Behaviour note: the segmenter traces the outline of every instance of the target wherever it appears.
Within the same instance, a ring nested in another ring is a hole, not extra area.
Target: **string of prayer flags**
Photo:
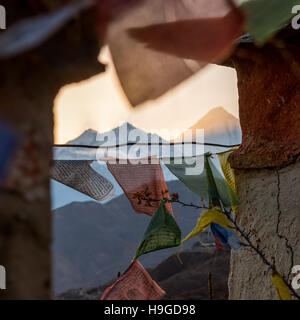
[[[167,210],[165,201],[162,201],[159,207],[153,216],[144,234],[143,238],[135,255],[134,259],[138,259],[142,255],[151,252],[167,248],[176,247],[181,244],[181,231],[172,215]]]
[[[229,208],[235,208],[239,203],[234,191],[230,185],[229,185],[210,159],[211,154],[209,153],[202,156],[182,158],[166,158],[162,159],[169,170],[193,192],[201,198],[208,199],[211,206],[215,206]]]
[[[1,185],[3,181],[7,172],[8,166],[17,145],[17,137],[15,133],[10,129],[4,125],[0,123],[0,183]]]
[[[202,0],[193,1],[189,0],[144,0],[135,2],[139,4],[128,9],[109,25],[106,39],[110,49],[118,77],[126,95],[133,107],[146,101],[155,99],[182,82],[208,64],[227,58],[234,46],[238,37],[243,33],[244,19],[242,12],[234,6],[231,0],[216,0],[212,1]]]
[[[229,171],[227,163],[228,163],[228,154],[225,162],[224,158],[221,154],[221,165],[226,181],[223,178],[214,165],[210,158],[210,154],[206,154],[205,157],[205,170],[206,168],[208,186],[209,200],[211,206],[227,207],[231,206],[234,211],[238,204],[238,200],[232,187],[236,188],[235,187],[235,183],[233,186],[233,182],[234,174],[232,177],[232,172]],[[215,239],[219,239],[222,244],[224,245],[228,244],[233,250],[237,250],[241,247],[239,243],[239,240],[235,234],[232,230],[227,230],[226,226],[214,222],[211,226],[211,230],[215,237]],[[231,200],[228,204],[228,197]],[[226,165],[228,170],[224,170]]]
[[[232,224],[224,213],[215,209],[211,209],[201,214],[200,218],[199,218],[196,226],[192,231],[182,242],[182,243],[199,234],[209,227],[212,223],[215,223],[225,228],[232,229],[234,228]]]
[[[98,201],[103,201],[109,199],[113,195],[114,191],[114,185],[109,181],[94,170],[89,164],[93,161],[79,160],[55,160],[53,166],[51,170],[51,178],[84,194],[85,194]]]
[[[150,276],[141,264],[136,260],[134,260],[129,267],[125,272],[113,285],[106,289],[101,298],[101,300],[158,300],[162,299],[165,293],[158,285]]]
[[[229,245],[233,250],[239,250],[241,247],[239,238],[236,235],[234,231],[227,229],[215,223],[210,224],[211,230],[214,236],[220,240],[221,244],[225,245]]]
[[[276,289],[277,294],[280,300],[292,300],[291,295],[288,288],[281,277],[280,276],[280,275],[274,272],[273,273],[271,280]]]
[[[107,165],[108,169],[112,174],[123,190],[136,213],[143,213],[152,216],[159,207],[161,198],[169,198],[169,194],[161,166],[158,159],[150,157],[138,160],[125,160],[115,159],[112,161],[108,160]],[[174,215],[171,203],[166,203],[167,210],[172,215]],[[156,201],[150,201],[149,199],[154,200]]]
[[[226,181],[230,187],[231,188],[228,188],[229,195],[232,205],[232,209],[234,213],[236,209],[237,208],[233,205],[238,203],[238,199],[236,193],[236,186],[234,170],[232,169],[228,160],[229,155],[237,148],[221,153],[217,153],[218,157],[220,165],[221,165],[222,171],[226,180]]]

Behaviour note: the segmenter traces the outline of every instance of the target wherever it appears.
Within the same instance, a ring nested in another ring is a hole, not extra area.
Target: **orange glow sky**
[[[146,131],[151,132],[162,129],[183,131],[196,122],[212,108],[221,106],[238,118],[238,98],[236,72],[232,69],[213,65],[207,67],[159,99],[144,104],[136,108],[131,108],[123,94],[111,62],[109,51],[106,47],[101,54],[100,60],[108,64],[107,72],[80,83],[69,85],[61,89],[56,99],[54,111],[55,117],[55,143],[64,143],[77,137],[85,130],[92,129],[102,132],[110,130],[126,121]]]

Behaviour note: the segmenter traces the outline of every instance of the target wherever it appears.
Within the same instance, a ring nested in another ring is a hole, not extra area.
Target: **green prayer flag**
[[[212,156],[209,154],[205,154],[205,167],[207,178],[209,201],[210,205],[222,207],[220,201],[221,201],[223,206],[227,208],[232,207],[236,208],[239,204],[238,197],[234,191],[226,181],[219,171],[215,166],[210,158]]]
[[[221,197],[220,194],[219,194],[215,179],[213,175],[212,168],[211,169],[212,164],[209,159],[210,155],[209,154],[205,154],[205,168],[207,180],[207,187],[209,198],[209,203],[210,207],[213,206],[223,207],[222,206],[220,201]],[[223,199],[226,203],[227,198]]]
[[[176,247],[180,245],[181,241],[181,231],[172,215],[168,211],[165,205],[165,201],[162,201],[159,207],[153,216],[144,234],[143,238],[135,255],[134,260],[138,259],[141,255],[155,251],[167,248]]]
[[[246,26],[247,30],[254,39],[256,43],[261,45],[273,37],[279,30],[288,25],[295,13],[292,13],[293,6],[300,4],[299,0],[253,0],[242,4],[241,7],[245,13],[247,20],[247,24]]]
[[[229,208],[238,206],[239,202],[237,197],[234,191],[226,181],[223,176],[215,166],[210,158],[212,154],[207,153],[204,155],[187,158],[179,158],[163,159],[163,161],[169,170],[193,192],[201,198],[208,199],[210,205],[220,206],[220,199],[224,207]],[[188,175],[186,169],[192,166],[200,170],[194,170],[193,174]],[[204,166],[200,166],[201,161],[204,162]],[[194,159],[194,165],[189,164],[193,163],[192,159]]]
[[[201,156],[182,158],[167,158],[162,160],[169,170],[194,193],[201,198],[207,199],[208,197],[207,187],[206,174],[205,170],[203,170],[203,161],[204,159],[202,154]],[[196,166],[194,165],[202,163],[199,170],[193,174],[187,175],[187,169],[194,167]],[[194,162],[195,164],[192,165],[188,164]],[[196,161],[191,161],[193,159]]]

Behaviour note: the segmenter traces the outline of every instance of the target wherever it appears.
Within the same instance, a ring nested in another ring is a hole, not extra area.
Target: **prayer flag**
[[[203,165],[199,165],[199,170],[194,172],[194,174],[188,175],[186,170],[193,168],[198,164],[203,163],[204,159],[203,156],[199,156],[192,158],[193,157],[183,158],[168,158],[162,160],[168,169],[182,182],[193,192],[200,198],[206,199],[208,198],[207,185],[206,173],[203,169]],[[189,164],[194,162],[194,164],[192,165]],[[195,159],[195,161],[191,160]]]
[[[165,158],[163,161],[169,170],[192,191],[201,198],[208,199],[210,206],[216,206],[228,208],[233,207],[235,208],[238,204],[238,199],[231,187],[226,181],[210,159],[211,154],[208,153],[202,156],[182,158]],[[193,174],[187,174],[187,169],[190,169],[194,167],[194,169],[199,167],[198,171],[194,170]],[[198,165],[204,161],[204,171],[203,166]],[[189,164],[194,162],[194,165]],[[194,161],[190,160],[194,159]]]
[[[234,170],[232,169],[228,160],[229,155],[234,151],[232,150],[230,150],[225,152],[219,153],[217,154],[222,170],[223,173],[227,182],[234,191],[236,191],[236,187],[235,180]]]
[[[236,193],[236,187],[234,171],[231,167],[229,162],[228,159],[229,155],[231,154],[233,150],[232,150],[221,153],[218,153],[218,158],[224,175],[227,183],[229,186],[228,191],[232,206],[233,213],[234,213],[239,202]]]
[[[241,247],[239,238],[236,235],[234,231],[227,229],[217,224],[213,223],[211,225],[211,230],[214,236],[218,237],[218,238],[221,242],[224,245],[228,245],[234,250],[239,250]]]
[[[216,234],[215,236],[214,234],[214,237],[216,249],[223,251],[225,251],[225,250],[222,243]]]
[[[133,106],[137,105],[149,100],[157,98],[183,81],[208,64],[226,59],[235,45],[236,40],[242,33],[244,25],[244,18],[242,12],[229,0],[216,0],[212,1],[202,0],[145,0],[136,1],[137,5],[131,6],[109,25],[106,39],[109,46],[118,76],[125,93]]]
[[[161,166],[156,158],[154,162],[150,157],[145,159],[140,159],[139,163],[135,160],[121,160],[107,161],[107,167],[122,188],[136,213],[143,213],[151,216],[155,213],[159,206],[162,198],[169,198],[168,191]],[[166,203],[167,211],[174,216],[172,207],[170,203]]]
[[[212,170],[212,164],[209,159],[210,155],[206,154],[205,157],[205,164],[204,164],[206,172],[207,182],[207,187],[209,198],[209,203],[210,207],[214,207],[217,206],[221,208],[223,207],[221,206],[229,206],[224,203],[228,199],[223,198],[221,202],[220,203],[221,197],[219,191],[216,184]]]
[[[256,43],[261,45],[267,41],[271,38],[282,28],[288,25],[292,18],[298,11],[294,12],[292,11],[293,7],[300,4],[298,0],[252,0],[246,2],[242,4],[241,9],[244,11],[247,22],[246,25],[246,29],[254,39]]]
[[[150,223],[147,228],[134,258],[134,259],[138,259],[141,255],[158,250],[179,246],[181,242],[181,231],[177,224],[175,220],[167,210],[166,206],[164,201],[162,201],[159,207],[153,216]]]
[[[138,261],[134,260],[124,274],[110,287],[106,289],[101,298],[101,300],[158,300],[162,299],[165,293],[158,285],[155,281],[153,281],[148,273]]]
[[[209,227],[211,223],[215,223],[225,228],[232,229],[234,228],[232,224],[224,213],[215,209],[211,209],[201,214],[200,218],[199,218],[196,226],[192,231],[182,242],[182,243],[199,234]]]
[[[274,285],[276,289],[277,293],[278,296],[280,300],[292,300],[290,293],[288,288],[278,273],[273,273],[271,281]]]
[[[89,164],[93,161],[79,160],[55,160],[51,172],[51,178],[84,194],[85,194],[98,201],[103,201],[108,199],[112,196],[114,192],[114,188],[113,184],[94,170],[92,168]]]
[[[210,206],[217,206],[221,207],[230,208],[230,207],[235,208],[239,205],[239,201],[235,193],[229,184],[225,180],[224,178],[218,170],[213,163],[210,158],[210,154],[205,154],[205,160],[204,164],[206,172],[209,198]]]

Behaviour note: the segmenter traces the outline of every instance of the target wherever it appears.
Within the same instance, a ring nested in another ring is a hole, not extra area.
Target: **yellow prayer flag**
[[[182,242],[182,243],[199,234],[209,227],[211,223],[215,223],[225,228],[229,228],[232,229],[234,228],[232,224],[227,217],[223,212],[219,211],[215,208],[214,208],[203,213],[198,220],[196,227],[193,230]]]
[[[288,288],[279,274],[275,273],[274,272],[271,281],[274,285],[276,289],[277,293],[278,296],[280,300],[292,300],[292,298],[291,296]]]
[[[236,211],[236,207],[235,203],[237,198],[235,192],[236,192],[236,188],[235,175],[234,170],[232,169],[228,160],[229,155],[235,150],[238,148],[236,147],[228,151],[221,153],[218,154],[219,163],[220,163],[222,170],[223,173],[227,183],[230,186],[229,195],[231,201],[232,207],[232,211],[234,212]]]
[[[236,187],[235,180],[234,170],[232,169],[228,160],[229,155],[237,148],[236,148],[231,149],[231,150],[221,153],[218,154],[218,158],[224,175],[227,182],[234,191],[236,191]]]

